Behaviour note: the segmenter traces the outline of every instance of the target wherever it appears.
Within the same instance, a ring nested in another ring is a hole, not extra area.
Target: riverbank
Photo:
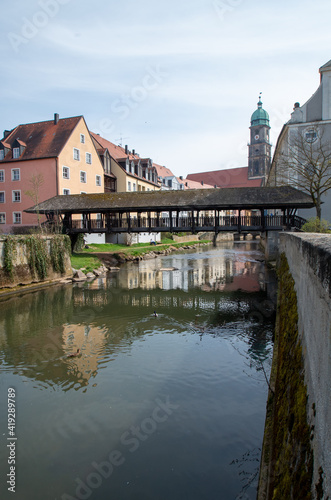
[[[18,282],[6,282],[6,286],[0,288],[0,299],[4,298],[17,294],[29,293],[37,290],[43,288],[58,284],[66,284],[75,281],[83,281],[86,279],[92,279],[111,271],[117,270],[119,265],[128,262],[152,259],[162,255],[168,255],[175,251],[183,251],[209,245],[212,243],[206,240],[183,242],[170,242],[153,245],[142,245],[140,244],[128,247],[123,245],[90,245],[80,252],[76,252],[71,255],[71,270],[68,269],[66,274],[61,277],[57,277],[53,279],[46,279],[42,281]],[[101,247],[103,251],[97,251]]]
[[[112,268],[124,263],[132,261],[139,262],[140,260],[151,259],[164,255],[168,255],[175,251],[184,251],[212,244],[207,240],[194,241],[180,242],[175,242],[171,240],[170,242],[153,245],[142,245],[140,244],[129,246],[111,244],[113,245],[90,245],[80,252],[76,252],[71,256],[72,267],[77,270],[79,269],[86,273],[91,272],[97,267],[103,265],[108,268]]]

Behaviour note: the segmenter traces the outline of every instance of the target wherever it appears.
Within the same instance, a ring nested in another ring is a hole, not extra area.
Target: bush
[[[320,220],[318,217],[311,217],[302,227],[302,231],[306,232],[319,233],[331,233],[330,227],[331,225],[327,220],[323,219]]]

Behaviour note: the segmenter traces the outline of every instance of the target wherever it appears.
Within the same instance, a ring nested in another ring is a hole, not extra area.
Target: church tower
[[[260,178],[263,179],[262,185],[265,185],[266,180],[270,170],[271,160],[270,128],[269,121],[269,115],[262,107],[261,96],[260,92],[257,110],[255,110],[251,117],[250,134],[250,142],[248,145],[249,150],[248,155],[248,179]]]

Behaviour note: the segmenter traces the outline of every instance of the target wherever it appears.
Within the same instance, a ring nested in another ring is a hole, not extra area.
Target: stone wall
[[[286,233],[280,235],[280,251],[285,253],[291,273],[294,279],[298,306],[298,327],[304,354],[305,381],[307,385],[309,418],[314,430],[314,438],[312,442],[314,453],[314,485],[323,480],[324,496],[319,498],[331,498],[331,236],[327,235],[300,233]]]
[[[70,240],[68,236],[61,235],[47,236],[31,235],[21,236],[9,236],[0,237],[0,288],[9,287],[14,287],[21,284],[27,284],[52,280],[67,276],[72,275],[72,271],[70,259]],[[10,250],[8,254],[8,240],[10,244]],[[9,255],[9,259],[5,254]]]
[[[308,499],[326,500],[331,498],[331,399],[330,395],[331,383],[331,236],[302,233],[280,233],[280,256],[278,266],[279,284],[275,343],[262,456],[258,496],[258,500]]]

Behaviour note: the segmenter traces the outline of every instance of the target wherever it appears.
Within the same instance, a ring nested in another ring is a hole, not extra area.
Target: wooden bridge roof
[[[31,213],[48,213],[52,212],[63,213],[80,213],[85,212],[94,213],[105,212],[148,211],[191,210],[234,209],[309,208],[313,207],[313,203],[308,195],[290,186],[283,186],[279,187],[252,187],[191,190],[185,191],[179,190],[111,193],[68,195],[58,195],[24,211]]]

